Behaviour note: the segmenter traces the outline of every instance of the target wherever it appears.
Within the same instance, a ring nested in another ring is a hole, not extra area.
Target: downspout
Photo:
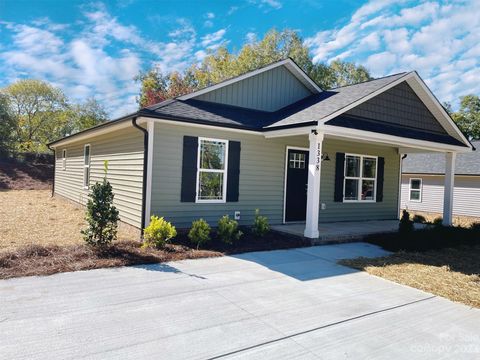
[[[146,196],[147,178],[148,154],[148,131],[144,128],[138,125],[136,121],[137,121],[137,116],[132,118],[132,125],[136,128],[143,132],[144,136],[144,150],[143,171],[142,194],[142,204],[141,227],[141,234],[143,237],[143,233],[145,225]]]
[[[402,188],[402,182],[403,164],[403,160],[409,155],[405,153],[406,154],[400,154],[399,174],[398,191],[398,202],[397,200],[398,208],[398,219],[400,219],[402,210],[401,208],[401,204],[402,198],[401,200]]]
[[[53,151],[53,173],[52,190],[51,197],[54,197],[55,189],[55,182],[56,170],[55,172],[56,164],[56,151],[54,147],[53,149],[49,146],[51,145],[47,145],[48,149],[52,151]]]

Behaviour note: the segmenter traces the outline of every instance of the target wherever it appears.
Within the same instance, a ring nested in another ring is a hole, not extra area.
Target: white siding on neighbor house
[[[283,220],[285,154],[287,146],[303,147],[308,148],[308,136],[301,136],[267,139],[262,136],[223,130],[164,124],[155,124],[155,132],[152,195],[152,213],[165,217],[179,227],[189,227],[192,221],[201,217],[208,221],[213,227],[221,216],[228,213],[232,218],[235,211],[241,211],[241,225],[252,224],[255,208],[259,208],[262,214],[267,216],[271,224],[280,224]],[[320,211],[319,222],[396,219],[398,214],[399,156],[395,148],[329,139],[324,142],[324,153],[328,153],[331,161],[323,161],[320,197],[320,202],[326,204],[326,209]],[[182,169],[183,135],[200,136],[237,141],[241,141],[239,193],[239,201],[216,204],[180,202]],[[335,152],[344,152],[380,156],[385,157],[385,169],[384,198],[382,202],[374,203],[344,203],[334,202],[335,167]]]
[[[402,175],[401,200],[401,207],[415,211],[429,212],[443,214],[444,183],[444,175],[434,175],[430,176],[422,175]],[[455,176],[455,182],[453,208],[453,215],[480,217],[480,177]],[[422,179],[422,198],[420,202],[409,201],[409,186],[411,178],[418,178]]]
[[[254,76],[231,84],[195,97],[193,99],[225,104],[258,110],[271,111],[275,111],[311,95],[311,92],[284,66],[280,66]]]
[[[59,145],[56,149],[55,180],[55,193],[82,204],[86,204],[89,190],[83,188],[84,152],[84,144],[90,144],[91,167],[90,174],[90,187],[97,181],[102,181],[104,174],[104,161],[108,160],[109,167],[107,177],[112,185],[115,196],[114,203],[119,211],[121,220],[129,224],[140,227],[141,223],[142,192],[143,178],[143,135],[138,129],[127,128],[73,143],[63,146]],[[62,166],[62,150],[67,149],[66,170]]]

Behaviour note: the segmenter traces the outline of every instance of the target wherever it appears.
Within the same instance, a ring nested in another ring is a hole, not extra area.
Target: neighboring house
[[[442,213],[443,209],[445,172],[445,158],[439,154],[431,153],[429,154],[409,154],[403,161],[402,173],[401,202],[401,207],[411,210],[432,213]],[[480,151],[474,151],[474,152],[458,155],[456,160],[453,202],[453,214],[459,216],[480,217]],[[480,141],[472,142],[474,147],[478,149],[480,146]]]
[[[399,216],[400,155],[412,151],[436,151],[446,154],[450,164],[457,152],[470,152],[472,147],[415,71],[402,73],[324,92],[289,58],[257,70],[189,94],[142,109],[132,114],[64,138],[49,144],[55,151],[56,161],[54,193],[84,203],[91,184],[103,178],[103,160],[109,160],[108,176],[115,193],[115,202],[122,220],[137,227],[145,227],[151,214],[164,216],[178,227],[189,227],[192,221],[201,217],[214,225],[223,214],[240,218],[240,224],[251,224],[257,207],[273,224],[305,222],[305,236],[311,238],[319,237],[319,222],[353,221],[395,219]]]

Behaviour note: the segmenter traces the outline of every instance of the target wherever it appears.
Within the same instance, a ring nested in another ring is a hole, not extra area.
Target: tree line
[[[108,120],[107,114],[103,106],[93,98],[88,99],[82,103],[72,103],[61,90],[44,81],[32,79],[21,79],[0,90],[0,153],[13,155],[24,152],[41,153],[49,151],[46,144],[52,141],[104,122]]]
[[[140,107],[144,107],[200,89],[289,57],[323,89],[330,89],[373,79],[365,67],[339,60],[335,60],[329,63],[314,63],[304,40],[293,29],[280,31],[272,29],[260,40],[246,43],[238,50],[231,51],[224,45],[215,50],[209,51],[201,62],[195,62],[183,71],[163,72],[155,66],[141,73],[134,79],[141,86],[137,100]],[[104,122],[109,119],[103,105],[91,98],[82,103],[71,103],[60,89],[40,80],[24,79],[11,84],[0,90],[0,152],[6,153],[29,152],[47,152],[46,143]],[[444,103],[445,107],[459,127],[470,139],[480,139],[480,98],[476,95],[467,95],[460,98],[459,110],[454,111],[449,103]]]

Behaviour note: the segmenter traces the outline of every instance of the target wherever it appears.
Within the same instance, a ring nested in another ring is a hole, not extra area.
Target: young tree
[[[182,74],[175,73],[163,74],[157,69],[153,69],[145,73],[140,74],[136,79],[141,82],[141,88],[139,103],[141,107],[146,106],[196,90],[262,67],[276,61],[290,57],[315,81],[324,89],[357,83],[371,78],[366,68],[348,62],[334,61],[329,65],[320,63],[314,64],[310,55],[308,47],[303,43],[303,39],[295,31],[287,29],[282,31],[271,29],[261,40],[244,44],[237,54],[230,52],[226,46],[222,46],[207,55],[200,64],[193,64]]]
[[[65,125],[61,132],[60,136],[66,136],[100,124],[108,121],[107,113],[104,107],[94,98],[88,98],[84,103],[68,105],[68,107],[61,116],[67,118],[61,122],[65,124]]]
[[[110,244],[117,236],[117,229],[119,218],[119,212],[113,204],[114,195],[112,187],[107,179],[108,163],[106,160],[104,166],[105,175],[102,182],[96,182],[92,187],[87,204],[86,219],[89,227],[81,231],[87,244],[94,246],[104,246]]]

